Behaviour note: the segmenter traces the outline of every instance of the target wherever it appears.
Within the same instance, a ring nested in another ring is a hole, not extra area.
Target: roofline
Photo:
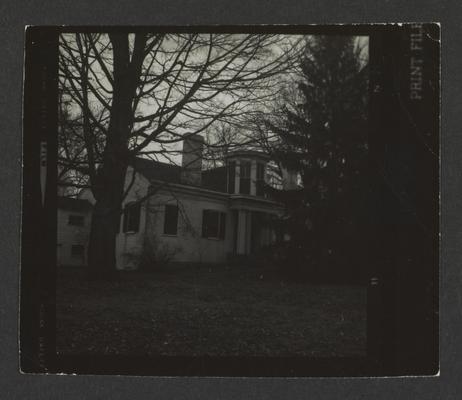
[[[171,183],[159,180],[153,179],[150,182],[152,186],[156,184],[160,184],[165,187],[161,187],[161,191],[163,189],[167,190],[170,187],[181,190],[181,191],[196,195],[200,193],[207,195],[211,197],[227,199],[229,196],[229,194],[225,192],[216,191],[196,186],[180,184],[178,183]]]
[[[255,150],[236,150],[229,153],[225,156],[225,159],[229,159],[242,156],[245,157],[258,157],[269,161],[270,157],[268,154],[261,151]]]
[[[281,203],[259,197],[236,194],[232,194],[224,192],[216,191],[195,186],[180,184],[172,183],[168,183],[165,185],[165,189],[168,189],[168,187],[172,187],[193,195],[203,194],[209,197],[215,198],[219,198],[225,200],[240,200],[249,201],[255,203],[259,203],[268,206],[272,206],[283,207],[283,204]],[[156,180],[152,180],[150,184],[154,183],[165,184],[165,181]]]

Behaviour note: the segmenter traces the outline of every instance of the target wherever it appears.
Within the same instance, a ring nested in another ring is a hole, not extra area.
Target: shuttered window
[[[202,236],[205,238],[210,238],[219,239],[223,240],[225,238],[226,226],[226,215],[225,213],[213,210],[203,210],[202,231]]]
[[[139,232],[140,216],[140,203],[130,203],[125,206],[124,215],[123,232]]]
[[[178,219],[178,206],[176,205],[165,205],[164,229],[164,234],[173,235],[177,235]]]
[[[71,256],[74,258],[80,258],[84,256],[84,249],[85,251],[84,245],[72,245],[71,248]]]
[[[84,226],[84,216],[80,215],[69,215],[68,218],[68,225],[79,226]]]

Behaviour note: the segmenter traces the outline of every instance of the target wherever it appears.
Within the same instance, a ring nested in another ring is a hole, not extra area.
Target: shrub
[[[160,242],[156,236],[153,235],[145,238],[142,250],[139,256],[139,269],[145,271],[151,271],[160,270],[170,263],[174,256],[181,251],[181,247],[177,246],[172,246],[168,244]]]

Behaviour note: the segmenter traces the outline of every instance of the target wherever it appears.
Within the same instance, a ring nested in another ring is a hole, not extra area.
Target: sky
[[[177,42],[175,36],[164,43],[164,48],[166,52],[163,56],[155,59],[152,65],[152,71],[156,71],[157,74],[161,73],[169,64],[170,56],[169,51],[173,51],[178,48],[180,40]],[[292,36],[284,35],[280,43],[275,43],[269,47],[269,51],[266,55],[267,59],[263,59],[254,62],[266,63],[268,59],[280,56],[284,51],[282,47],[282,42],[286,45],[291,45],[297,42],[301,37],[297,35]],[[177,132],[187,132],[189,127],[183,126],[186,122],[190,125],[194,125],[198,121],[194,117],[185,113],[177,118],[177,127],[175,128]],[[93,67],[95,82],[104,89],[110,89],[110,84],[103,72],[95,63]],[[272,94],[276,86],[281,85],[287,86],[289,81],[294,80],[294,74],[284,74],[279,76],[277,80],[272,82],[272,86],[267,88],[268,94]],[[149,113],[152,108],[156,106],[152,98],[147,98],[145,102],[140,104],[137,110],[137,114],[144,114]],[[205,56],[204,49],[199,49],[196,53],[192,52],[192,56],[188,58],[190,64],[196,63],[200,66],[201,61]],[[363,48],[363,57],[367,61],[368,53],[368,37],[358,37],[356,40],[358,45]],[[169,160],[161,156],[156,157],[159,161],[181,163],[181,154],[169,154]],[[216,98],[216,101],[222,104],[227,104],[234,98],[228,94],[224,95],[222,94]],[[249,102],[246,106],[248,110],[258,108],[265,109],[268,105],[262,104],[258,106]],[[169,147],[173,151],[180,151],[183,143],[179,142]],[[167,83],[162,87],[155,89],[159,94],[164,93],[169,87]],[[156,144],[152,144],[147,147],[148,150],[155,150],[160,147]],[[107,38],[102,37],[101,46],[107,45]],[[92,101],[96,104],[98,102],[95,96],[91,96]],[[110,52],[106,51],[103,55],[110,57]],[[233,96],[239,96],[239,92],[235,92]],[[133,49],[133,37],[132,35],[131,46]],[[191,77],[195,74],[192,71]],[[204,39],[208,36],[204,34]]]
[[[157,158],[159,161],[173,163],[177,165],[181,165],[181,150],[183,145],[182,142],[174,144],[170,147],[174,153],[169,155],[168,159],[164,157],[160,156]],[[365,36],[358,36],[356,39],[356,44],[362,49],[361,58],[365,63],[369,62],[368,61],[368,51],[369,37]],[[296,80],[296,76],[284,77],[287,82],[291,80]],[[300,38],[298,35],[294,35],[293,37],[289,39],[295,42]],[[154,144],[149,148],[159,148],[158,144]],[[276,52],[279,50],[274,47],[272,50]]]

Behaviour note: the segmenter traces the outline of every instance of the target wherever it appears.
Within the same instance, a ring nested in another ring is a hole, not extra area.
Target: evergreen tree
[[[366,62],[360,58],[362,53],[355,37],[335,36],[318,36],[307,39],[306,48],[300,64],[301,74],[297,89],[283,106],[279,119],[268,121],[269,129],[278,136],[277,146],[273,147],[272,152],[282,167],[298,173],[301,179],[301,189],[280,195],[289,207],[289,228],[292,246],[300,251],[290,251],[300,259],[300,254],[315,256],[318,262],[323,254],[335,252],[339,256],[348,244],[348,240],[359,236],[355,231],[359,217],[367,151],[367,137],[366,126],[368,75]]]

